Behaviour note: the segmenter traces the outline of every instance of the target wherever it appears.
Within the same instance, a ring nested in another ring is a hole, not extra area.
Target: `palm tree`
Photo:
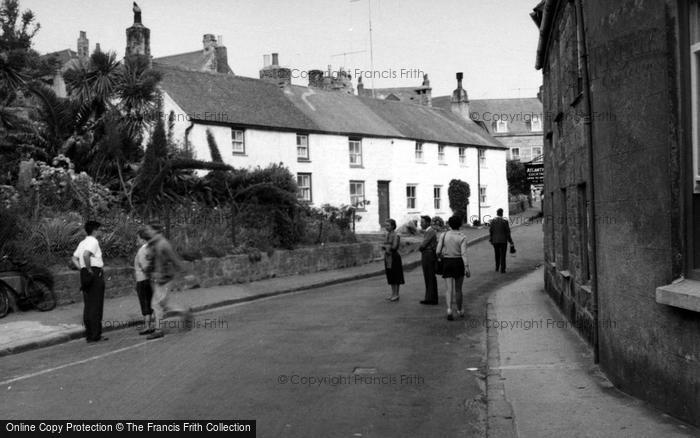
[[[120,76],[119,68],[120,64],[114,52],[102,52],[96,49],[88,60],[78,59],[72,60],[70,65],[63,74],[70,97],[79,106],[77,125],[84,125],[89,121],[98,122],[103,115],[113,106],[114,95]]]
[[[115,89],[115,95],[118,100],[118,106],[122,116],[125,120],[125,127],[129,136],[133,139],[141,139],[143,133],[149,126],[149,122],[159,116],[156,112],[160,103],[160,94],[158,86],[163,74],[149,67],[149,60],[144,56],[133,56],[126,59],[122,67],[119,71]]]

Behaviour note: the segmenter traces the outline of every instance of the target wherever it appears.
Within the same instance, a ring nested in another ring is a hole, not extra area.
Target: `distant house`
[[[541,102],[537,97],[526,98],[486,99],[471,100],[469,104],[470,116],[474,121],[481,122],[490,133],[508,148],[508,159],[517,160],[524,162],[536,161],[541,162],[543,151],[543,107]],[[433,106],[446,109],[450,109],[450,96],[433,97]]]
[[[67,94],[66,84],[63,78],[63,74],[72,61],[82,59],[87,60],[90,55],[89,48],[89,42],[85,31],[80,31],[77,43],[77,51],[66,49],[42,55],[42,58],[48,60],[55,62],[57,68],[54,74],[43,79],[46,84],[53,89],[57,96],[66,98]],[[95,46],[99,51],[99,43]]]
[[[423,77],[423,81],[420,86],[410,87],[372,88],[365,88],[361,76],[358,79],[358,95],[380,99],[398,101],[408,103],[413,103],[430,106],[432,105],[432,90],[427,73]]]

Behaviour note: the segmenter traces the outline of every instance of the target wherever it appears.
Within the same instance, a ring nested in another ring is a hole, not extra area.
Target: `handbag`
[[[444,244],[445,234],[447,233],[443,233],[441,243],[441,252],[437,254],[436,255],[435,269],[435,273],[439,275],[442,275],[444,270],[444,258],[442,252],[444,249]]]
[[[510,253],[515,255],[516,251],[514,244],[511,244],[510,247]]]

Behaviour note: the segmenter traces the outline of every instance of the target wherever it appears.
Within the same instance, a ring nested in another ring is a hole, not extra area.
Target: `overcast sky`
[[[455,72],[464,71],[464,85],[471,99],[535,96],[541,81],[541,73],[534,70],[538,31],[528,14],[536,4],[536,0],[287,0],[139,0],[144,25],[151,29],[151,52],[154,58],[201,49],[202,34],[221,35],[228,52],[229,64],[237,75],[257,77],[265,54],[278,51],[281,65],[302,71],[344,66],[352,72],[370,75],[369,5],[371,11],[375,87],[383,87],[419,85],[422,81],[421,71],[429,75],[434,96],[449,94],[456,87]],[[91,49],[99,42],[103,50],[114,50],[122,58],[125,46],[125,29],[133,23],[132,0],[20,0],[21,9],[33,9],[42,27],[35,39],[35,49],[43,53],[69,48],[75,50],[79,30],[87,31]],[[306,86],[306,78],[296,78],[294,83]],[[363,80],[367,88],[372,80],[366,76]]]

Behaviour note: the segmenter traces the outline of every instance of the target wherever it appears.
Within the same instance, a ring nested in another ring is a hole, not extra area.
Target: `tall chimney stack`
[[[77,54],[79,59],[86,59],[90,56],[89,49],[89,41],[86,36],[86,31],[79,31],[79,37],[77,41]]]
[[[463,76],[463,72],[459,72],[456,74],[457,82],[457,87],[452,94],[450,101],[451,103],[451,111],[467,120],[471,120],[469,110],[469,100],[467,92],[463,88],[462,84]]]
[[[133,4],[134,22],[131,27],[126,29],[127,43],[125,54],[125,58],[129,58],[135,56],[145,56],[147,59],[150,67],[151,63],[150,42],[150,29],[146,27],[142,24],[141,10],[135,2]]]

